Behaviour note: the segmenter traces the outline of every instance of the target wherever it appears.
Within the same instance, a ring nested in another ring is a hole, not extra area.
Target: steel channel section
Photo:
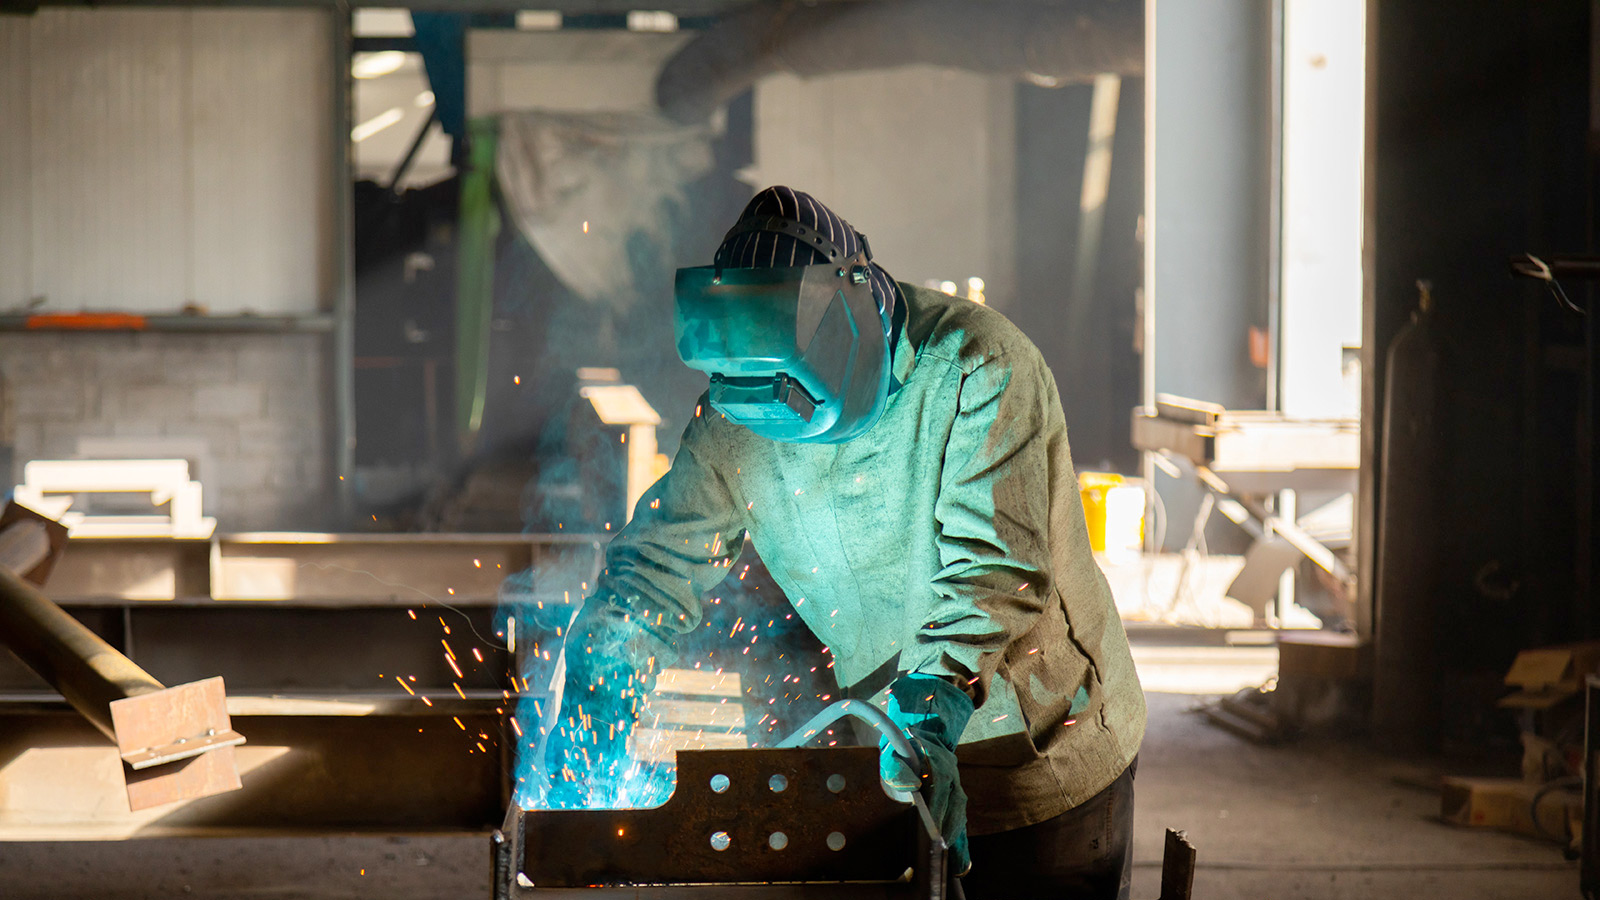
[[[234,722],[250,741],[236,750],[241,789],[133,814],[111,802],[122,789],[118,755],[91,726],[69,711],[0,717],[0,840],[110,840],[134,837],[205,836],[346,831],[435,832],[442,830],[486,833],[502,820],[505,808],[503,760],[493,751],[480,754],[449,716],[250,716]],[[490,709],[476,713],[454,711],[471,733],[495,734],[502,720]]]
[[[875,748],[850,748],[680,751],[676,790],[662,807],[632,810],[512,810],[491,843],[495,899],[502,900],[569,896],[583,900],[662,898],[943,898],[945,849],[924,806],[890,798],[880,782]]]
[[[70,543],[51,580],[52,594],[68,611],[58,611],[97,651],[138,648],[138,666],[148,670],[146,688],[220,674],[228,683],[227,709],[250,742],[238,750],[244,790],[177,806],[153,820],[95,807],[81,768],[93,748],[95,771],[110,777],[116,752],[69,712],[60,693],[0,649],[0,839],[89,839],[144,834],[234,833],[244,829],[386,828],[398,830],[491,829],[501,821],[510,793],[508,692],[548,700],[547,686],[531,675],[530,693],[517,692],[508,675],[522,663],[496,641],[500,586],[507,575],[531,567],[542,575],[529,602],[576,602],[599,573],[604,536],[259,534],[218,536],[210,540],[86,539]],[[60,784],[65,799],[47,821],[27,800],[41,783]],[[555,636],[518,629],[517,656]],[[461,678],[448,668],[440,638],[450,641],[464,673]],[[416,697],[401,691],[395,675],[415,675]],[[8,792],[7,783],[26,774],[32,790]]]

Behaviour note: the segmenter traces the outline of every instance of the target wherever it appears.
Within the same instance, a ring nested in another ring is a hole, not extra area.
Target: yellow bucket
[[[1115,473],[1081,472],[1078,477],[1092,551],[1119,557],[1128,553],[1138,553],[1144,538],[1144,518],[1145,496],[1141,481],[1124,477]]]
[[[1111,489],[1122,486],[1125,482],[1124,477],[1119,474],[1083,471],[1078,473],[1080,490],[1091,547],[1094,552],[1106,552],[1107,497]]]

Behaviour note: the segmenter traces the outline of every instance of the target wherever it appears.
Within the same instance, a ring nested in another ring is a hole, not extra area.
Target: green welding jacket
[[[924,673],[954,679],[978,705],[957,747],[972,834],[1006,831],[1053,818],[1098,793],[1126,769],[1141,745],[1146,704],[1107,582],[1093,559],[1056,384],[1036,347],[1000,313],[969,301],[901,284],[910,311],[893,362],[900,386],[880,419],[865,435],[841,444],[774,443],[724,419],[703,400],[685,432],[671,470],[640,499],[632,520],[609,545],[599,592],[651,624],[686,632],[701,622],[701,595],[723,579],[748,538],[807,625],[830,648],[839,684],[852,696],[872,696],[900,673]]]

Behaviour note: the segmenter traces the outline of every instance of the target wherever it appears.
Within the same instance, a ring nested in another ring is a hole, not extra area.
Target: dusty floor
[[[1576,864],[1564,862],[1555,846],[1495,833],[1449,828],[1431,820],[1439,805],[1435,794],[1395,783],[1402,766],[1358,748],[1316,742],[1275,749],[1254,746],[1210,726],[1189,711],[1206,691],[1225,691],[1257,680],[1276,663],[1269,647],[1186,646],[1155,635],[1135,635],[1135,648],[1149,692],[1150,723],[1136,784],[1136,868],[1133,898],[1155,898],[1159,892],[1159,862],[1164,827],[1185,828],[1200,852],[1195,894],[1198,900],[1380,898],[1475,900],[1578,897]],[[0,844],[0,896],[3,900],[206,898],[252,900],[325,900],[435,900],[488,897],[488,844],[485,835],[450,835],[229,838],[83,843]]]

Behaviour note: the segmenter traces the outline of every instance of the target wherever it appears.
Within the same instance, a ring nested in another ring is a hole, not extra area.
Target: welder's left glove
[[[600,808],[618,806],[617,787],[627,781],[629,767],[634,764],[627,752],[627,742],[658,672],[666,662],[671,646],[610,597],[599,593],[589,599],[569,627],[564,650],[566,667],[560,714],[546,746],[546,770],[550,780],[547,808]]]
[[[888,715],[905,732],[922,758],[919,764],[928,776],[920,779],[912,763],[898,756],[886,739],[880,741],[880,767],[884,782],[906,792],[919,789],[950,850],[950,867],[955,874],[963,874],[971,866],[966,830],[966,796],[960,784],[955,749],[974,709],[971,699],[951,682],[931,675],[908,674],[900,676],[889,688]]]

